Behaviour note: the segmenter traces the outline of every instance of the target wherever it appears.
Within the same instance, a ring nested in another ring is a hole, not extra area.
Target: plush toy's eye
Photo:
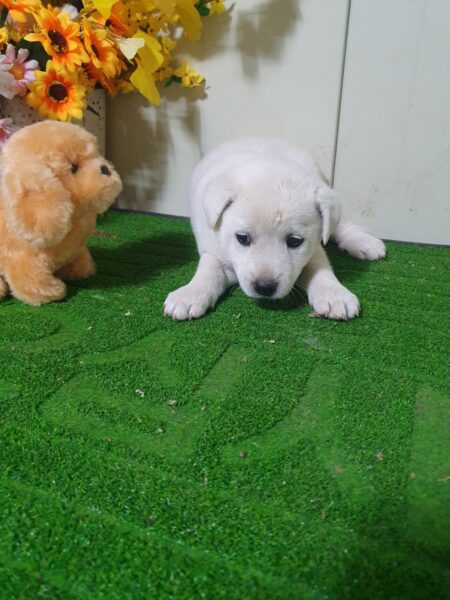
[[[79,169],[79,165],[76,163],[72,163],[71,166],[71,171],[74,175]]]
[[[239,232],[235,234],[235,236],[238,242],[243,246],[249,246],[251,243],[251,239],[250,235],[246,233]]]
[[[286,241],[286,245],[290,248],[297,248],[302,245],[303,241],[304,243],[304,238],[300,237],[302,236],[293,235],[292,234],[287,236]]]

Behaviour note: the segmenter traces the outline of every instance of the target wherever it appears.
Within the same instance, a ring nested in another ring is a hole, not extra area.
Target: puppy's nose
[[[277,288],[277,282],[273,280],[269,279],[259,279],[254,281],[253,285],[254,289],[259,295],[263,296],[268,297],[272,296],[275,292]]]
[[[110,176],[111,174],[111,172],[107,165],[102,165],[100,168],[100,170],[103,175]]]

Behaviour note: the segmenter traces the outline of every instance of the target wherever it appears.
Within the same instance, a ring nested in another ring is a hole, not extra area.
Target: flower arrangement
[[[0,0],[0,95],[9,100],[17,96],[44,117],[62,120],[81,119],[85,108],[87,92],[97,87],[104,88],[111,96],[121,92],[138,91],[156,106],[160,102],[158,84],[168,85],[176,83],[187,88],[203,84],[204,78],[193,69],[185,59],[178,65],[173,52],[183,35],[193,42],[200,38],[203,18],[224,11],[223,0],[74,0],[69,4],[43,0]],[[0,145],[11,129],[11,119],[0,119]]]

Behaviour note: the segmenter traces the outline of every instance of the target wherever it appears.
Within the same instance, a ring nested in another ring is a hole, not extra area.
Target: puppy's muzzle
[[[253,287],[256,293],[264,297],[270,297],[274,295],[276,291],[278,286],[277,282],[271,279],[258,279],[253,282]]]

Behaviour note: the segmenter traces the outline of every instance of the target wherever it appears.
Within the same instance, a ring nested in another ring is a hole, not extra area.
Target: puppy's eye
[[[286,245],[290,248],[297,248],[301,246],[305,239],[300,236],[294,235],[288,235],[286,239]]]
[[[251,243],[251,238],[249,234],[245,233],[236,233],[235,236],[238,242],[243,246],[249,246]]]
[[[76,163],[72,163],[71,166],[71,171],[74,175],[79,169],[79,165]]]

